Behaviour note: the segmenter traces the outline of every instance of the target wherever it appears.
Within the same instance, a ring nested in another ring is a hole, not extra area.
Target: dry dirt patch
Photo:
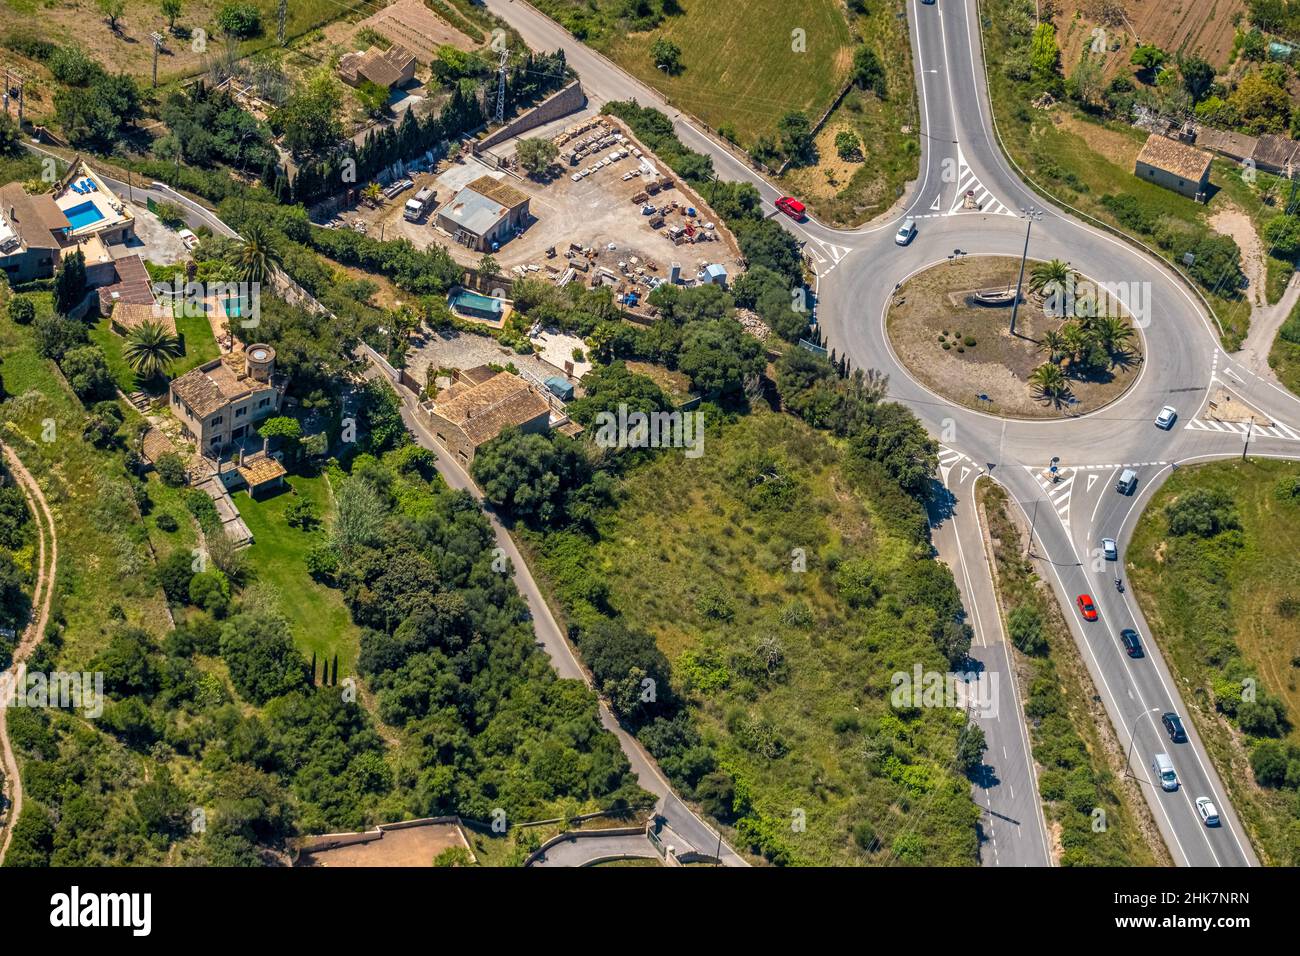
[[[965,257],[939,264],[913,277],[894,294],[885,323],[894,352],[914,378],[939,395],[964,406],[1012,418],[1063,418],[1091,412],[1118,398],[1136,378],[1142,357],[1135,352],[1128,362],[1089,376],[1069,376],[1072,401],[1059,409],[1036,398],[1028,383],[1032,371],[1048,359],[1038,342],[1046,331],[1062,327],[1062,320],[1045,314],[1040,304],[1026,294],[1018,310],[1016,336],[1009,334],[1010,307],[989,307],[975,304],[971,298],[975,290],[1014,287],[1020,262],[1012,257]]]

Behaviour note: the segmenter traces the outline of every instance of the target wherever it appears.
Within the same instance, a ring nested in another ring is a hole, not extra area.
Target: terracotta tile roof
[[[142,451],[145,458],[155,464],[163,455],[175,452],[175,448],[165,434],[157,428],[151,426],[144,436],[142,443]]]
[[[191,370],[173,381],[170,386],[196,417],[204,418],[234,400],[263,391],[272,391],[273,387],[245,375],[241,355],[226,356]]]
[[[61,244],[54,231],[70,228],[70,223],[49,194],[28,195],[20,183],[14,182],[0,186],[0,213],[11,226],[27,248],[58,249]]]
[[[111,323],[128,332],[148,322],[160,324],[173,335],[177,334],[177,328],[170,307],[158,308],[151,304],[147,305],[119,300],[114,303],[111,314]]]
[[[1234,132],[1201,127],[1197,130],[1196,145],[1202,148],[1221,153],[1232,158],[1240,160],[1251,156],[1258,145],[1258,140],[1254,137]]]
[[[1212,158],[1209,153],[1179,141],[1152,133],[1138,155],[1137,161],[1172,174],[1186,180],[1199,181],[1209,168]]]
[[[117,259],[113,264],[119,281],[98,289],[102,312],[111,312],[116,302],[153,306],[155,300],[152,289],[152,281],[142,260],[137,254]]]
[[[237,466],[237,471],[249,485],[250,489],[280,478],[287,474],[286,470],[278,460],[268,455],[260,455],[245,460],[242,465]]]
[[[521,378],[508,372],[501,372],[484,382],[465,389],[444,400],[451,390],[445,390],[434,400],[433,411],[461,429],[476,447],[497,436],[504,428],[523,424],[549,412],[549,404]]]
[[[1274,134],[1266,133],[1260,136],[1257,144],[1251,155],[1252,160],[1259,166],[1283,169],[1289,164],[1295,164],[1297,160],[1297,153],[1300,149],[1300,143],[1288,138]]]

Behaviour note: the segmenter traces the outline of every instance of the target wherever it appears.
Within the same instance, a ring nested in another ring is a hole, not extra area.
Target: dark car
[[[1171,739],[1175,743],[1182,743],[1187,741],[1187,735],[1180,719],[1177,714],[1170,712],[1162,715],[1162,722]]]
[[[1142,658],[1144,655],[1141,643],[1138,633],[1132,629],[1123,629],[1120,634],[1121,640],[1129,656],[1133,658]]]

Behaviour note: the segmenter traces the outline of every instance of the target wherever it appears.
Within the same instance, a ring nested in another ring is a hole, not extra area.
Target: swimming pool
[[[499,316],[502,310],[502,301],[496,298],[482,295],[468,290],[462,290],[454,295],[451,302],[452,306],[466,311],[478,313],[488,313]]]
[[[105,218],[94,202],[87,201],[65,210],[65,215],[74,231],[97,222]]]
[[[227,318],[239,318],[243,316],[243,307],[241,298],[238,296],[230,296],[224,300],[223,306]]]

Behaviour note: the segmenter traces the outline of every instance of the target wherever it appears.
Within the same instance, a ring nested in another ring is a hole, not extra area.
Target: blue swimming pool
[[[87,201],[65,210],[65,215],[74,231],[102,220],[104,216],[93,202]]]

